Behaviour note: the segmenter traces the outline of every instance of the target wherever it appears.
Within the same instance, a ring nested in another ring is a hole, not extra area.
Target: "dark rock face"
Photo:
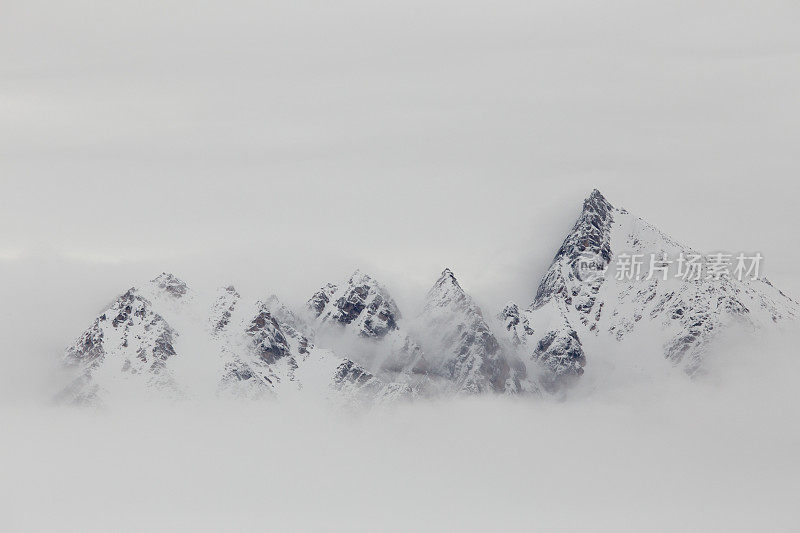
[[[504,323],[506,329],[510,331],[520,324],[520,314],[519,307],[514,303],[509,303],[501,312],[498,318],[500,318]]]
[[[389,332],[398,330],[397,322],[400,317],[399,309],[386,290],[368,275],[356,271],[342,288],[329,283],[309,299],[308,306],[314,316],[324,323],[329,321],[355,328],[360,336],[371,338],[384,338]]]
[[[613,207],[596,188],[585,201],[581,215],[573,228],[572,232],[556,255],[568,255],[571,259],[575,259],[587,251],[599,255],[607,263],[611,261],[610,237],[609,232],[613,217]]]
[[[259,303],[262,310],[266,310],[279,325],[281,330],[286,337],[296,340],[297,344],[297,349],[299,354],[308,354],[313,346],[310,342],[308,338],[312,333],[307,323],[299,317],[287,307],[273,294],[268,297],[265,301]]]
[[[252,344],[259,355],[265,362],[272,363],[289,354],[290,348],[278,322],[271,315],[266,309],[262,309],[252,320],[249,327],[246,332],[252,337]]]
[[[319,317],[329,302],[331,297],[337,290],[336,285],[328,284],[315,293],[308,302],[307,306],[312,312],[314,318]]]
[[[303,337],[302,337],[299,342],[298,351],[300,354],[308,354],[310,349],[311,345],[307,338]]]
[[[574,330],[565,328],[561,330],[548,332],[536,345],[533,357],[547,368],[551,373],[544,378],[545,386],[552,390],[561,385],[567,384],[575,378],[583,374],[586,361],[585,353],[577,334]]]
[[[221,345],[221,354],[225,362],[224,371],[218,387],[218,393],[240,398],[256,399],[274,397],[277,386],[292,387],[296,379],[295,373],[302,361],[299,356],[309,353],[312,346],[294,327],[280,320],[276,315],[283,313],[284,318],[290,318],[294,315],[280,303],[275,296],[255,302],[255,313],[250,320],[241,321],[242,313],[238,311],[225,330],[216,333]],[[223,288],[221,297],[223,301],[231,294],[230,290]],[[251,310],[249,302],[245,301],[237,304]],[[244,344],[240,335],[244,335]],[[218,308],[225,309],[224,305]]]
[[[87,363],[103,357],[110,351],[115,351],[113,346],[106,346],[106,341],[110,330],[115,330],[114,337],[118,339],[122,348],[137,344],[136,357],[144,363],[152,362],[151,371],[157,371],[163,366],[157,362],[163,361],[176,354],[173,344],[174,332],[162,317],[152,311],[150,302],[139,294],[132,288],[122,295],[107,309],[66,353],[67,363]],[[143,337],[150,340],[146,343],[141,342]],[[109,321],[108,316],[114,317]]]
[[[408,381],[415,381],[410,376],[425,374],[422,350],[397,324],[401,318],[399,309],[387,290],[372,277],[356,269],[346,282],[338,285],[328,284],[319,291],[309,300],[308,307],[315,319],[309,326],[318,342],[330,342],[322,347],[338,350],[343,338],[351,345],[343,350],[351,350],[349,355],[375,375],[376,380],[388,385],[399,378],[404,386],[408,386]]]
[[[237,304],[240,299],[240,295],[233,286],[227,286],[222,290],[220,295],[214,304],[211,311],[211,319],[213,331],[218,332],[226,328],[229,323]]]
[[[383,337],[390,331],[397,329],[396,319],[399,313],[394,302],[385,297],[370,279],[361,279],[359,285],[350,285],[350,290],[336,300],[335,305],[339,312],[334,314],[334,319],[343,324],[350,324],[364,314],[360,334],[369,337]]]
[[[529,325],[527,315],[520,310],[517,304],[510,302],[497,316],[498,320],[502,323],[514,347],[518,347],[526,343],[528,336],[533,335],[534,331]]]
[[[95,381],[95,376],[99,368],[107,363],[117,366],[122,373],[131,376],[152,391],[172,397],[179,397],[182,393],[167,369],[166,362],[177,354],[173,344],[177,335],[161,315],[153,311],[151,302],[142,296],[134,289],[130,289],[115,300],[65,353],[64,358],[66,365],[80,370],[80,375],[69,385],[57,395],[56,399],[67,403],[101,405],[101,388]]]
[[[596,306],[598,292],[605,280],[604,274],[612,259],[611,240],[614,208],[596,188],[585,200],[579,217],[557,252],[550,267],[540,283],[532,304],[525,313],[519,313],[517,306],[507,306],[500,316],[511,335],[512,342],[518,346],[525,346],[532,359],[542,365],[546,372],[542,378],[543,386],[552,391],[570,384],[583,373],[586,357],[578,334],[567,318],[571,308],[578,312],[581,324],[588,326],[599,319],[603,306],[603,302]],[[559,313],[551,330],[535,331],[530,325],[537,312],[546,313]],[[544,308],[551,302],[555,302],[552,307]]]
[[[241,365],[236,365],[229,363],[226,366],[226,371],[222,379],[234,379],[238,381],[246,381],[254,378],[254,374],[249,366],[243,364]]]
[[[186,295],[188,291],[186,283],[173,275],[165,272],[161,274],[150,282],[154,284],[159,288],[163,290],[167,293],[176,298],[180,298]]]
[[[347,360],[339,365],[336,370],[334,376],[334,383],[338,384],[349,383],[363,385],[368,383],[375,378],[374,376],[350,360]]]
[[[362,367],[350,360],[346,360],[337,366],[332,381],[332,389],[345,393],[351,407],[357,407],[360,402],[365,401],[370,403],[414,397],[414,391],[408,384],[392,382],[386,382],[366,370]]]
[[[93,325],[84,333],[74,346],[68,349],[67,354],[68,362],[76,362],[81,361],[86,362],[90,362],[105,355],[103,345],[104,331],[99,327],[99,323],[106,320],[104,314],[101,318],[97,319]]]
[[[591,281],[592,291],[595,295],[603,280],[602,276],[591,276],[591,271],[603,271],[611,261],[612,256],[610,239],[613,220],[613,207],[596,188],[585,201],[581,214],[555,256],[551,267],[539,285],[532,308],[543,306],[552,296],[559,295],[571,306],[573,296],[568,288],[584,280]],[[588,313],[595,301],[591,298],[580,303],[581,308]],[[565,262],[570,266],[569,279],[565,279],[559,266]]]
[[[345,296],[338,299],[335,304],[339,311],[338,321],[344,324],[349,324],[362,313],[365,307],[365,300],[369,292],[369,288],[365,286],[355,287]]]

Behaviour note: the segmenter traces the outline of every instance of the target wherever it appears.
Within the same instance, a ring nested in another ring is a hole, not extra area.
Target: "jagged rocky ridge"
[[[346,282],[340,286],[329,283],[312,296],[307,305],[313,318],[320,326],[335,325],[349,326],[349,330],[363,337],[380,339],[399,329],[397,323],[400,318],[400,313],[396,304],[386,290],[367,274],[357,271]]]
[[[429,291],[420,314],[406,321],[386,288],[361,270],[338,284],[327,283],[309,299],[305,308],[296,314],[273,295],[261,300],[247,300],[232,286],[224,287],[207,300],[172,274],[163,273],[142,287],[133,287],[116,299],[65,353],[65,360],[76,376],[58,397],[72,403],[101,403],[119,394],[188,398],[204,392],[239,398],[272,398],[304,393],[346,403],[383,401],[455,393],[560,394],[581,377],[600,351],[639,337],[690,374],[702,371],[705,354],[725,329],[755,331],[798,318],[798,305],[764,279],[739,281],[735,279],[685,281],[680,279],[617,280],[610,267],[619,253],[676,255],[695,252],[623,209],[615,207],[596,189],[587,197],[576,223],[564,240],[526,309],[511,301],[495,318],[487,319],[450,270],[445,269]]]
[[[415,330],[425,347],[428,373],[448,381],[455,390],[474,393],[487,392],[518,392],[522,390],[536,390],[536,385],[527,380],[527,372],[524,363],[516,358],[514,351],[503,347],[486,321],[480,308],[463,289],[450,269],[445,269],[427,294],[423,310],[415,323]]]
[[[233,286],[222,287],[210,303],[193,293],[182,281],[170,274],[163,274],[140,288],[132,288],[113,302],[64,355],[67,366],[75,368],[77,375],[58,396],[58,400],[70,403],[101,405],[119,396],[187,398],[209,394],[227,397],[256,399],[295,394],[307,387],[328,400],[345,404],[357,401],[376,402],[390,400],[409,392],[403,387],[383,382],[349,359],[340,357],[328,350],[316,348],[306,335],[304,324],[273,295],[262,301],[246,301]]]
[[[174,345],[176,333],[160,314],[154,311],[152,302],[145,297],[136,288],[131,288],[115,300],[94,322],[73,345],[66,350],[65,360],[68,365],[78,369],[79,374],[59,396],[63,399],[73,402],[95,402],[103,395],[103,383],[119,383],[138,384],[138,388],[156,392],[169,397],[180,397],[182,392],[171,373],[167,363],[176,355]]]
[[[612,266],[618,254],[666,255],[670,258],[697,253],[687,246],[678,243],[645,221],[620,208],[616,208],[595,189],[585,201],[578,219],[555,256],[530,305],[523,312],[512,302],[500,314],[508,338],[532,359],[541,363],[547,370],[544,376],[544,386],[553,390],[572,382],[583,373],[592,356],[586,345],[608,336],[619,343],[638,334],[646,337],[645,344],[663,352],[665,357],[691,374],[701,371],[705,354],[721,332],[733,326],[754,331],[798,316],[798,304],[776,289],[766,279],[740,280],[733,278],[686,280],[672,276],[665,280],[656,275],[649,279],[618,279]]]

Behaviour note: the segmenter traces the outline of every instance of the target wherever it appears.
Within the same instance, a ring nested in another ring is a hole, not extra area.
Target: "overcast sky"
[[[800,299],[798,217],[800,156],[800,0],[577,0],[288,0],[0,0],[0,473],[0,529],[81,529],[210,527],[326,529],[341,524],[403,528],[516,524],[576,530],[791,530],[796,527],[798,364],[796,338],[721,347],[724,359],[709,358],[714,379],[692,382],[649,372],[642,353],[623,354],[619,365],[600,362],[575,402],[415,403],[353,425],[316,411],[202,404],[188,412],[160,409],[89,420],[81,414],[14,409],[49,401],[64,384],[56,380],[60,355],[120,292],[167,269],[200,289],[234,282],[245,297],[274,293],[297,307],[326,281],[340,281],[359,266],[386,284],[407,317],[443,268],[449,266],[490,315],[510,298],[525,306],[592,188],[698,251],[762,252],[765,274],[790,295]]]
[[[495,304],[512,297],[528,304],[539,276],[577,215],[583,197],[596,186],[613,202],[651,221],[676,239],[703,250],[762,251],[767,276],[798,297],[800,285],[793,277],[800,255],[796,233],[800,126],[800,4],[795,0],[654,2],[468,1],[223,2],[86,0],[79,2],[12,1],[3,3],[0,31],[0,259],[6,269],[69,280],[71,299],[87,293],[85,323],[102,303],[141,277],[169,269],[184,277],[221,284],[234,281],[254,290],[274,290],[295,304],[326,280],[336,281],[358,265],[384,278],[399,291],[429,285],[446,265],[454,269],[466,287]]]

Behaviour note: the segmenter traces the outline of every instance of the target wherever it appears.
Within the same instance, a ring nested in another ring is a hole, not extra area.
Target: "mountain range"
[[[183,399],[209,393],[230,398],[282,398],[303,393],[346,405],[458,394],[502,394],[563,395],[576,383],[600,351],[626,350],[625,342],[657,351],[691,376],[704,371],[704,357],[727,329],[757,333],[796,321],[800,306],[762,277],[741,280],[733,277],[691,279],[655,276],[639,279],[615,275],[611,267],[631,255],[671,258],[698,254],[622,208],[615,207],[596,189],[586,198],[580,214],[540,282],[536,293],[522,305],[510,301],[501,311],[487,315],[463,287],[452,270],[446,268],[433,283],[417,316],[405,318],[387,289],[370,275],[357,270],[348,279],[323,285],[301,309],[291,310],[274,295],[259,300],[245,297],[233,286],[222,287],[214,294],[199,294],[173,274],[163,273],[142,286],[130,288],[112,302],[64,353],[64,363],[75,375],[57,398],[66,403],[102,405],[119,397]]]

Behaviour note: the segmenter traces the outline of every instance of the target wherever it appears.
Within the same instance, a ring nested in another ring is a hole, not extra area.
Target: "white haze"
[[[592,187],[697,250],[762,251],[766,275],[790,296],[799,297],[797,227],[800,120],[800,4],[795,1],[431,1],[255,2],[9,0],[0,15],[0,531],[443,531],[795,531],[800,487],[797,334],[764,339],[726,339],[709,359],[709,374],[691,382],[658,355],[627,342],[624,348],[595,346],[581,383],[562,401],[490,398],[424,402],[348,414],[317,403],[250,403],[125,404],[100,413],[54,407],[49,403],[61,383],[57,365],[63,351],[116,295],[169,270],[201,290],[231,283],[249,297],[274,293],[296,308],[325,282],[338,282],[360,267],[386,285],[409,320],[440,270],[449,266],[490,316],[509,299],[529,305],[536,285]]]
[[[53,406],[49,402],[60,383],[54,371],[61,351],[121,289],[119,279],[139,280],[139,265],[92,266],[76,261],[48,261],[41,258],[4,268],[4,279],[24,280],[13,289],[5,286],[2,301],[13,302],[1,325],[5,346],[0,399],[0,531],[159,531],[210,530],[344,531],[533,530],[562,531],[794,531],[800,472],[796,451],[800,445],[798,334],[778,333],[766,338],[726,337],[708,358],[708,373],[693,381],[664,361],[663,355],[631,342],[593,347],[584,377],[563,401],[490,397],[416,402],[358,412],[344,411],[312,399],[257,403],[202,400],[179,404],[154,403],[144,399],[97,412]]]
[[[755,344],[740,340],[711,357],[711,374],[694,382],[644,354],[632,367],[634,357],[621,355],[616,366],[608,355],[600,373],[562,402],[525,399],[482,398],[405,404],[357,413],[340,411],[318,403],[257,403],[127,404],[101,413],[53,407],[2,408],[0,501],[3,505],[0,528],[6,531],[181,531],[185,530],[360,531],[522,530],[569,531],[795,531],[800,467],[795,455],[800,442],[797,337],[780,336]]]
[[[307,272],[307,289],[354,268],[426,285],[447,265],[475,292],[500,301],[537,282],[519,253],[524,249],[538,265],[550,258],[588,191],[598,186],[611,201],[645,217],[677,239],[703,250],[763,251],[773,282],[800,295],[793,268],[800,260],[793,224],[800,170],[795,139],[800,138],[800,33],[796,31],[800,5],[794,0],[633,1],[473,0],[214,1],[88,0],[76,3],[47,0],[6,0],[0,20],[0,258],[44,250],[87,261],[147,262],[189,278],[238,276],[257,286],[293,284],[292,270]]]

